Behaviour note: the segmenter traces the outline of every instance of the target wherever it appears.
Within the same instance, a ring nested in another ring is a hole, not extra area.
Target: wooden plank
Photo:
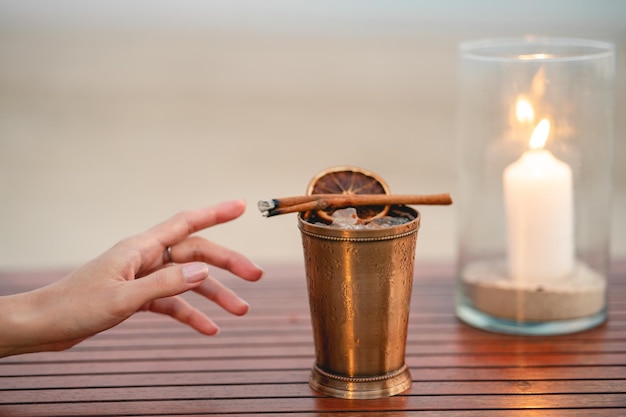
[[[457,357],[468,366],[476,366],[480,364],[496,366],[505,363],[521,366],[544,364],[611,365],[626,359],[626,350],[623,342],[613,346],[597,346],[581,345],[576,347],[555,345],[550,348],[528,345],[518,347],[519,350],[510,351],[505,344],[476,345],[472,347],[460,345],[428,345],[424,346],[411,344],[407,346],[406,357],[415,367],[426,363],[419,358],[431,361],[431,366],[443,366],[450,363],[450,357]],[[241,359],[267,359],[289,357],[304,357],[313,360],[314,350],[312,343],[300,344],[282,342],[275,344],[240,346],[235,345],[198,347],[194,346],[173,346],[166,348],[89,350],[83,351],[65,352],[61,354],[52,352],[9,358],[5,359],[0,366],[0,375],[4,374],[3,367],[15,364],[57,364],[81,362],[101,363],[122,361],[129,364],[135,361],[158,360],[176,361],[182,358],[189,360],[211,360],[230,359],[234,361]]]
[[[0,377],[0,387],[5,390],[38,388],[36,389],[78,388],[117,387],[183,385],[222,385],[307,383],[310,372],[310,367],[297,369],[231,370],[220,371],[210,370],[155,372],[137,372],[131,371],[112,373],[107,372],[97,373],[60,373],[49,375],[17,375]],[[617,366],[582,367],[574,366],[567,367],[449,368],[418,368],[414,367],[410,369],[413,382],[430,382],[515,381],[594,381],[609,380],[618,381],[626,387],[626,365]]]
[[[151,415],[174,414],[239,414],[262,413],[266,411],[297,413],[315,410],[326,412],[336,412],[347,408],[356,411],[369,412],[408,411],[467,410],[513,410],[536,409],[568,409],[619,408],[625,406],[625,394],[590,394],[584,395],[544,394],[542,395],[498,395],[402,396],[371,400],[346,400],[321,397],[212,399],[202,396],[191,399],[187,398],[176,400],[138,400],[114,402],[95,401],[62,403],[56,402],[45,402],[33,404],[0,405],[1,415],[20,416],[45,415],[50,417],[55,416],[94,415],[97,409],[97,415]]]
[[[167,386],[115,387],[82,388],[57,390],[27,389],[22,390],[0,391],[0,404],[11,404],[44,403],[87,401],[112,402],[126,400],[193,400],[197,398],[228,399],[267,398],[289,398],[320,397],[321,395],[313,391],[305,381],[298,383],[284,384],[194,385],[172,384]],[[428,382],[416,381],[404,396],[506,395],[513,394],[523,395],[540,394],[624,394],[625,390],[624,381],[604,380],[589,380],[587,381],[507,381],[484,381],[452,382],[448,381]]]
[[[234,356],[247,356],[247,350],[254,349],[259,356],[267,350],[272,351],[279,343],[282,348],[313,349],[313,340],[310,332],[286,332],[281,334],[272,333],[255,335],[244,339],[239,335],[210,338],[199,336],[187,335],[174,338],[155,335],[147,340],[146,338],[108,338],[95,340],[81,344],[69,351],[59,353],[55,352],[5,358],[1,363],[28,362],[38,360],[63,360],[67,358],[85,356],[92,358],[114,351],[123,356],[126,352],[141,351],[144,357],[158,351],[173,350],[201,350],[204,356],[222,356],[221,351],[225,349],[232,350]],[[407,343],[407,352],[413,354],[429,354],[436,353],[445,354],[473,352],[478,354],[503,353],[519,354],[548,352],[555,353],[561,352],[566,353],[578,352],[593,353],[618,353],[626,351],[626,340],[564,340],[556,342],[548,340],[529,341],[519,342],[512,350],[509,344],[492,339],[479,338],[467,341],[459,337],[433,341],[425,340],[409,335]]]
[[[543,409],[541,410],[471,410],[457,411],[451,410],[435,411],[431,410],[425,411],[412,411],[410,416],[427,417],[598,417],[615,416],[616,409],[584,409],[578,410],[574,409],[564,410],[566,409],[556,410]],[[381,414],[375,411],[367,412],[352,412],[342,410],[341,412],[322,414],[321,412],[307,413],[298,413],[298,417],[319,417],[322,415],[339,415],[343,417],[380,416]],[[403,411],[395,412],[391,411],[384,414],[385,417],[406,417],[407,413]],[[293,417],[293,413],[270,413],[262,415],[265,417]],[[246,414],[240,413],[236,415],[243,416],[252,414]],[[186,416],[176,415],[180,417]]]
[[[151,358],[132,360],[94,360],[59,362],[4,363],[0,369],[0,376],[29,375],[46,375],[70,373],[104,373],[143,372],[158,371],[163,372],[176,371],[227,370],[302,369],[310,368],[314,361],[313,355],[305,356],[254,357],[234,358],[228,356],[217,358],[193,357],[189,355],[180,355],[175,358]],[[620,366],[626,363],[626,353],[610,354],[604,353],[595,355],[575,354],[570,355],[554,354],[543,354],[534,356],[524,355],[448,355],[438,356],[408,355],[405,360],[410,367],[419,368],[448,368],[452,367],[479,368],[489,367],[494,368],[551,366],[549,367],[570,366]]]
[[[410,415],[420,417],[604,417],[608,416],[613,417],[617,416],[615,408],[597,408],[593,409],[567,409],[551,410],[547,409],[531,410],[465,410],[461,411],[449,410],[412,410]],[[386,411],[382,414],[376,410],[372,411],[361,410],[356,412],[342,409],[327,412],[319,411],[312,412],[284,413],[263,412],[263,417],[292,417],[296,415],[300,417],[314,417],[338,415],[342,417],[380,416],[391,417],[407,417],[407,411]],[[171,414],[167,413],[133,414],[137,416],[184,417],[197,417],[199,413],[189,414],[177,413]],[[231,413],[230,416],[243,416],[260,415],[257,411],[249,412]],[[47,417],[56,417],[48,413],[44,414],[25,414],[20,415],[34,417],[38,416]],[[85,417],[107,415],[106,409],[101,414],[76,414]],[[225,415],[222,413],[214,413],[208,410],[199,415]],[[6,416],[19,416],[16,412]]]

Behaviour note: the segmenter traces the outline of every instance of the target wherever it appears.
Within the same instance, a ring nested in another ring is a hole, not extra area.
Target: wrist
[[[36,351],[36,342],[33,337],[37,335],[37,317],[39,313],[32,302],[32,292],[23,293],[5,296],[0,297],[0,357],[2,357]]]

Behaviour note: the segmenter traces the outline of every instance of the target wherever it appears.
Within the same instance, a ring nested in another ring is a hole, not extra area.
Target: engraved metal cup
[[[415,249],[420,220],[419,212],[409,207],[401,207],[403,214],[413,219],[404,224],[380,229],[341,229],[309,223],[299,216],[298,221],[302,239],[316,358],[309,381],[310,386],[320,393],[339,398],[378,398],[392,396],[405,391],[411,386],[411,376],[405,361],[405,353],[412,286]]]

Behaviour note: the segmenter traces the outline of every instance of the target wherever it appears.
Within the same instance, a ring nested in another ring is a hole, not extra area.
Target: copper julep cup
[[[411,376],[405,361],[405,354],[416,242],[420,221],[419,211],[400,205],[399,210],[413,219],[404,224],[378,229],[338,229],[309,223],[298,216],[298,222],[303,245],[308,292],[316,356],[316,360],[308,383],[314,390],[329,396],[352,399],[377,398],[392,396],[405,391],[411,386]]]

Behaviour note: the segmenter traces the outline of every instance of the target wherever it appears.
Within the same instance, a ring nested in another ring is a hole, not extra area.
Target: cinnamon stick
[[[268,200],[261,200],[257,203],[259,209],[265,217],[269,217],[277,215],[298,212],[304,212],[312,210],[321,210],[329,208],[338,208],[377,205],[448,205],[452,204],[452,200],[449,194],[443,194],[424,195],[362,194],[349,195],[337,194],[318,194],[307,196],[299,196],[280,198]]]

